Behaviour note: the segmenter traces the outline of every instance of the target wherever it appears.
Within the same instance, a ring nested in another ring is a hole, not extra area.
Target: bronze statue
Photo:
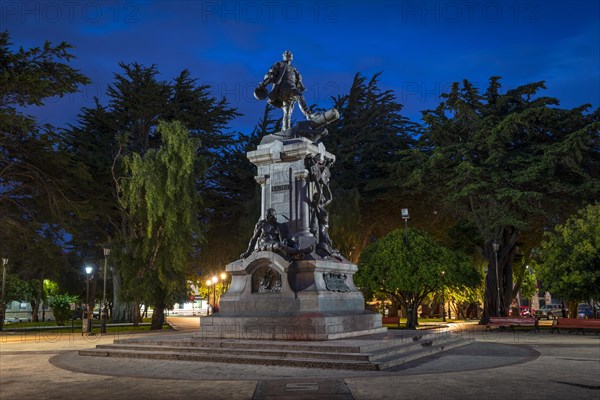
[[[330,177],[330,172],[329,167],[333,164],[333,160],[328,158],[324,158],[319,154],[315,156],[307,155],[305,159],[305,166],[308,171],[309,180],[315,184],[316,191],[313,196],[311,204],[311,217],[310,226],[311,232],[316,236],[316,253],[320,256],[326,258],[332,256],[341,260],[343,259],[338,250],[333,247],[332,242],[328,233],[329,227],[329,216],[326,208],[332,201],[332,195],[329,183]]]
[[[255,251],[271,251],[279,254],[283,256],[291,256],[294,258],[303,258],[303,256],[312,252],[313,246],[306,249],[300,249],[288,246],[284,243],[278,223],[275,209],[269,208],[266,212],[264,219],[259,220],[255,226],[254,234],[249,243],[248,248],[245,252],[240,255],[242,259],[246,258]]]
[[[285,131],[291,128],[291,117],[296,101],[298,102],[301,111],[307,120],[311,120],[311,112],[307,105],[303,95],[305,88],[302,82],[302,78],[298,70],[291,65],[293,58],[292,52],[285,50],[282,55],[284,60],[274,63],[263,79],[254,92],[255,97],[260,100],[267,98],[269,103],[274,106],[283,110],[282,131]],[[267,84],[273,84],[272,90],[269,94],[266,88]]]

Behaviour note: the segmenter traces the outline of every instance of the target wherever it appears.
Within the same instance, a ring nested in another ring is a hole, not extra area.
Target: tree
[[[200,255],[199,262],[203,267],[202,274],[210,274],[222,271],[224,265],[236,259],[246,246],[251,236],[256,222],[260,216],[260,205],[261,197],[260,188],[254,178],[256,174],[256,168],[248,159],[246,155],[248,151],[255,150],[264,136],[277,132],[282,121],[273,118],[272,113],[275,108],[267,103],[262,117],[250,135],[239,132],[238,136],[220,150],[222,156],[213,164],[212,171],[215,180],[210,186],[212,190],[206,192],[205,199],[205,208],[210,225],[206,235],[206,243]]]
[[[224,131],[228,121],[237,115],[235,109],[229,108],[225,99],[218,100],[211,96],[207,85],[198,85],[197,79],[191,78],[189,71],[184,70],[170,82],[158,80],[160,73],[155,65],[148,67],[136,63],[130,64],[120,63],[121,71],[115,74],[115,79],[107,91],[109,99],[107,106],[96,103],[95,107],[82,109],[78,125],[69,131],[70,149],[78,160],[86,163],[88,170],[96,180],[83,188],[88,198],[93,199],[95,213],[82,220],[86,229],[79,229],[74,237],[84,256],[99,253],[98,243],[112,242],[111,263],[113,267],[113,321],[135,321],[138,306],[125,301],[126,295],[122,280],[124,274],[129,274],[129,258],[125,255],[130,241],[135,241],[135,227],[129,225],[130,220],[119,204],[116,182],[128,177],[123,160],[135,152],[141,156],[162,144],[161,134],[157,127],[160,120],[169,121],[178,120],[185,124],[189,135],[200,140],[203,146],[197,148],[198,155],[203,157],[208,168],[205,174],[197,177],[197,190],[204,196],[204,207],[198,210],[198,217],[204,233],[213,216],[212,210],[221,204],[219,198],[211,193],[219,193],[219,165],[226,163],[223,148],[235,143],[232,134]],[[201,253],[200,241],[193,241],[197,255]]]
[[[42,124],[26,114],[27,107],[44,105],[47,99],[56,96],[60,97],[76,91],[80,85],[90,81],[68,64],[74,56],[70,52],[71,46],[64,42],[57,45],[47,42],[41,47],[36,47],[26,50],[21,47],[18,51],[13,52],[8,32],[0,32],[0,227],[0,241],[4,255],[10,255],[13,265],[26,266],[29,270],[27,279],[43,279],[43,268],[53,269],[59,265],[49,260],[42,264],[30,261],[33,254],[60,254],[60,247],[64,242],[64,230],[80,217],[85,208],[85,201],[78,190],[78,182],[85,173],[65,149],[64,137],[57,129],[47,124]],[[33,247],[37,253],[31,253]]]
[[[0,331],[2,331],[4,324],[7,305],[13,300],[22,301],[30,297],[32,292],[31,287],[27,282],[20,279],[15,274],[7,274],[4,290],[4,297],[0,303]]]
[[[201,239],[197,216],[200,198],[196,189],[196,180],[205,169],[202,158],[198,156],[198,141],[190,137],[188,131],[182,123],[176,121],[171,123],[160,122],[157,129],[162,143],[161,147],[149,150],[143,155],[132,153],[125,158],[125,165],[128,176],[121,179],[118,183],[121,204],[130,221],[131,231],[127,245],[127,251],[123,256],[127,258],[132,268],[125,269],[123,275],[128,294],[132,300],[154,306],[151,329],[162,329],[164,322],[164,310],[187,296],[187,286],[185,275],[188,270],[194,244]]]
[[[395,230],[365,248],[360,256],[359,269],[355,276],[357,285],[372,292],[383,292],[394,302],[400,304],[407,312],[407,325],[408,329],[414,329],[417,323],[417,310],[422,301],[430,294],[440,291],[446,287],[460,288],[471,287],[476,287],[481,280],[479,274],[466,257],[457,254],[439,245],[426,233],[420,230],[410,229],[406,239],[404,230]]]
[[[588,302],[592,299],[596,300],[600,299],[600,205],[596,204],[587,206],[568,219],[564,224],[556,226],[554,230],[545,233],[539,249],[537,270],[539,279],[543,282],[547,290],[564,300],[574,302]]]
[[[412,136],[417,126],[401,115],[402,105],[398,103],[392,91],[379,89],[380,72],[368,79],[357,73],[348,94],[334,98],[334,107],[340,112],[340,119],[328,126],[328,135],[323,138],[323,142],[328,150],[336,156],[336,162],[332,168],[332,184],[333,194],[331,235],[335,246],[340,246],[341,252],[356,262],[363,247],[367,245],[372,236],[382,236],[401,223],[399,206],[404,196],[389,185],[383,187],[379,184],[389,174],[385,167],[395,159],[397,152],[410,148],[414,141]],[[347,198],[351,199],[352,208],[338,203]],[[398,215],[398,218],[390,218],[390,214]]]
[[[521,244],[527,245],[523,232],[534,240],[553,217],[597,197],[600,186],[600,158],[597,133],[600,126],[600,109],[588,114],[588,105],[570,110],[558,108],[558,100],[546,97],[537,97],[537,92],[545,87],[543,82],[524,85],[500,94],[500,77],[492,77],[487,90],[483,95],[466,79],[461,86],[456,82],[436,109],[424,112],[425,127],[416,147],[401,153],[389,180],[400,182],[400,186],[435,201],[444,213],[450,215],[474,249],[488,261],[483,323],[499,309],[506,315],[513,297],[513,262]],[[499,245],[497,269],[495,260],[494,241]],[[500,298],[495,294],[500,286]]]

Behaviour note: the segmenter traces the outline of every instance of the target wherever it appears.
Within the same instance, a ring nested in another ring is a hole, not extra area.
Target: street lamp
[[[108,317],[108,312],[106,296],[106,292],[107,270],[107,260],[111,250],[109,246],[105,246],[103,249],[104,256],[104,260],[103,283],[103,298],[102,302],[101,321],[101,334],[106,334],[106,324]]]
[[[1,288],[0,307],[0,315],[2,324],[0,324],[0,331],[4,330],[3,329],[3,324],[4,322],[6,305],[5,304],[5,290],[6,274],[6,270],[9,259],[3,257],[2,260],[2,284]]]
[[[87,333],[91,333],[91,320],[92,318],[89,300],[89,287],[90,275],[94,269],[89,265],[85,267],[86,277],[86,304],[87,312],[85,321],[86,320],[87,321],[85,325],[83,330]]]
[[[498,261],[498,257],[499,245],[495,240],[492,244],[495,255],[495,267],[496,271],[497,293],[497,316],[501,316],[500,294],[499,280]]]
[[[442,312],[442,322],[446,322],[446,317],[445,298],[445,292],[444,279],[445,271],[441,271],[442,277],[442,303],[443,307]]]
[[[228,277],[227,274],[228,273],[223,272],[220,274],[220,278],[222,282],[222,288],[221,295],[227,289],[225,285],[225,281],[226,282]]]
[[[405,225],[405,243],[408,244],[408,233],[407,229],[408,219],[410,218],[409,214],[409,210],[406,208],[402,208],[401,211],[402,218],[404,219]]]

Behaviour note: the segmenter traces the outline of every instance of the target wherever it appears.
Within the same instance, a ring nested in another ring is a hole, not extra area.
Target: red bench
[[[400,319],[398,316],[392,317],[394,316],[389,316],[387,317],[382,317],[382,323],[385,324],[397,324],[398,327],[400,327]]]
[[[558,328],[572,329],[568,332],[576,331],[578,335],[580,330],[585,335],[584,329],[593,329],[600,330],[600,319],[589,319],[567,318],[558,318],[553,320],[552,328],[551,333],[555,332],[560,333]]]
[[[491,326],[497,326],[501,329],[508,327],[514,331],[514,326],[528,326],[533,327],[535,332],[539,332],[538,318],[534,317],[490,317],[490,321],[488,323],[486,327],[486,331],[491,331]]]

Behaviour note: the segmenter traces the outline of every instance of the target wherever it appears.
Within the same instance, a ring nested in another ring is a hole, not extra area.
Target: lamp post
[[[223,283],[223,287],[221,293],[222,293],[226,290],[224,281],[225,283],[227,279],[227,274],[224,272],[223,271],[220,275],[220,278]]]
[[[500,292],[499,280],[498,261],[498,257],[499,245],[495,240],[492,244],[495,255],[495,268],[496,272],[497,294],[497,316],[501,316]]]
[[[406,208],[402,208],[401,210],[401,214],[403,219],[405,223],[405,243],[408,244],[408,233],[407,229],[408,219],[410,218],[409,214],[409,210]]]
[[[0,331],[2,331],[4,322],[6,305],[5,304],[5,293],[6,273],[7,265],[9,260],[8,259],[3,257],[2,260],[2,284],[1,288],[0,307],[0,316],[1,318]]]
[[[107,261],[111,251],[110,247],[106,246],[103,248],[104,258],[103,284],[103,295],[101,315],[101,334],[106,334],[106,325],[108,317],[108,311],[106,298],[107,274]]]
[[[209,288],[207,294],[208,299],[207,300],[209,306],[210,304],[210,286],[212,285],[212,281],[211,279],[207,279],[206,282],[207,287]],[[208,306],[207,308],[207,315],[209,315]],[[214,313],[214,308],[213,311]]]
[[[218,277],[217,276],[213,276],[212,278],[213,288],[213,313],[216,312],[218,312],[218,308],[216,294],[216,285],[218,281]]]
[[[86,277],[86,309],[87,309],[83,332],[88,333],[90,333],[92,329],[91,322],[92,317],[91,312],[89,300],[89,287],[90,275],[94,269],[89,265],[85,267]]]
[[[441,271],[442,277],[442,303],[443,307],[442,312],[442,322],[446,322],[446,317],[445,298],[445,292],[444,279],[445,271]]]

